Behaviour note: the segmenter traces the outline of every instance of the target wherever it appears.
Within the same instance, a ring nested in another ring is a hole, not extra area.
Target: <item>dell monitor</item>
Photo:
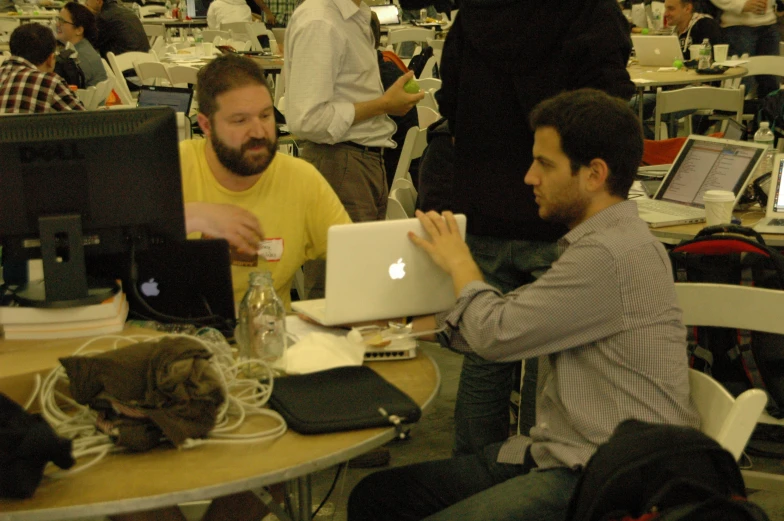
[[[186,240],[175,112],[167,106],[128,110],[81,111],[0,116],[0,240],[4,262],[39,258],[43,260],[44,279],[17,290],[15,296],[22,306],[63,307],[99,303],[117,290],[113,283],[99,284],[87,275],[85,256],[142,250],[155,243]]]

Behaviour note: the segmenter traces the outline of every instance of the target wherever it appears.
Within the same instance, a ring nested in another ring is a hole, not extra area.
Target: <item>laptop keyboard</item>
[[[704,217],[704,210],[700,208],[695,208],[687,206],[683,206],[655,200],[641,200],[637,202],[647,211],[651,211],[680,217]]]

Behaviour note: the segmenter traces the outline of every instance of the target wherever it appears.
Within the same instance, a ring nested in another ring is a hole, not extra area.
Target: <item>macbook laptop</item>
[[[177,112],[181,112],[188,116],[193,96],[193,89],[187,88],[141,85],[137,103],[138,107],[157,106],[168,106],[172,108]]]
[[[775,156],[774,167],[771,177],[765,217],[763,218],[753,227],[755,231],[762,233],[784,233],[784,190],[782,187],[782,177],[784,173],[784,154],[779,154]]]
[[[388,4],[386,5],[371,5],[370,9],[377,14],[381,26],[388,25],[396,25],[401,23],[400,13],[396,5]]]
[[[727,127],[722,138],[726,139],[743,141],[747,141],[747,131],[746,127],[732,118],[727,119]]]
[[[703,194],[708,190],[729,190],[735,194],[737,204],[766,149],[766,145],[754,143],[692,135],[687,139],[652,199],[636,199],[640,217],[652,227],[659,227],[700,222],[705,220]]]
[[[675,59],[683,60],[683,55],[678,37],[674,35],[665,36],[659,35],[638,35],[634,34],[631,36],[636,58],[639,65],[644,66],[672,67]]]
[[[89,260],[95,264],[88,267],[89,273],[98,276],[120,278],[130,306],[130,318],[155,320],[165,323],[181,322],[214,327],[224,332],[233,334],[235,311],[230,258],[228,243],[222,239],[203,239],[197,240],[175,241],[154,245],[135,253],[136,273],[132,275],[128,255],[109,255]]]
[[[456,301],[451,278],[432,261],[427,253],[413,244],[407,235],[410,230],[420,236],[427,236],[418,219],[401,219],[332,226],[328,233],[325,299],[293,302],[292,308],[321,324],[328,326],[433,313],[449,309]],[[464,215],[455,215],[461,235],[465,236],[466,219]]]

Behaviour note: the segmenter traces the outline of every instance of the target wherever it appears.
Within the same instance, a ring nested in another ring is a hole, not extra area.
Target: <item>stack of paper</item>
[[[0,323],[5,339],[52,339],[102,335],[122,331],[128,312],[128,305],[124,293],[120,291],[112,297],[99,304],[66,308],[56,308],[16,307],[4,306],[0,307]]]

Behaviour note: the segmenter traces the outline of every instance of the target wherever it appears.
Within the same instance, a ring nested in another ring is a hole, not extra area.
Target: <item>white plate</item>
[[[165,55],[165,59],[169,61],[176,62],[184,62],[199,61],[205,58],[203,56],[199,56],[192,54],[173,54],[169,53]]]

